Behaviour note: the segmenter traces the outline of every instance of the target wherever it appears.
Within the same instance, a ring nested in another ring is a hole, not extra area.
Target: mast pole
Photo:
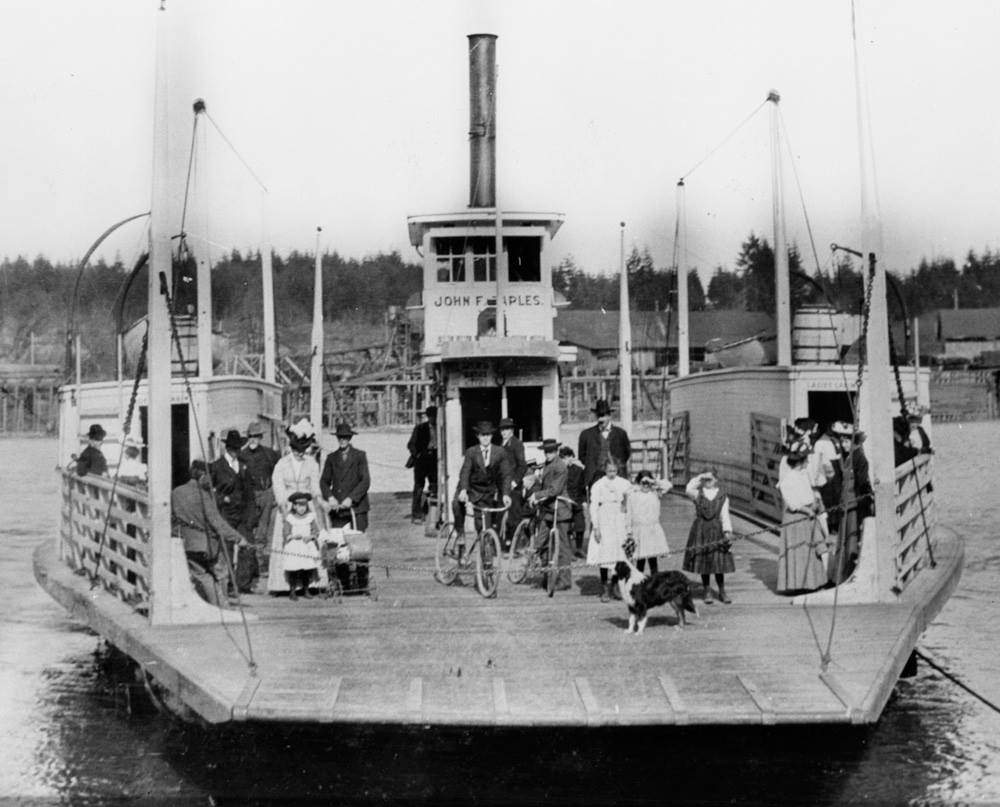
[[[207,189],[202,187],[202,199],[201,216],[205,235],[203,250],[200,251],[196,269],[196,282],[198,303],[196,324],[197,340],[198,376],[202,378],[211,378],[213,373],[212,328],[212,314],[213,308],[211,286],[211,271],[209,229],[209,208]],[[197,136],[197,117],[206,111],[205,101],[199,97],[193,104]],[[202,172],[203,178],[208,172]]]
[[[171,236],[169,222],[171,192],[169,180],[168,61],[168,18],[162,4],[156,22],[156,73],[154,102],[153,155],[150,244],[150,266],[148,285],[148,479],[152,557],[150,565],[150,619],[153,625],[173,623],[172,577],[170,492],[172,481],[171,395],[171,356],[169,316],[164,292],[172,286]]]
[[[276,350],[272,259],[272,248],[269,229],[270,213],[269,191],[265,190],[262,197],[262,233],[261,260],[263,316],[263,380],[274,383],[276,379]]]
[[[619,392],[621,415],[621,426],[626,432],[631,433],[633,424],[632,399],[632,369],[631,334],[628,281],[625,257],[625,222],[620,222],[620,286],[619,305],[620,309],[619,326],[620,385]]]
[[[873,596],[879,601],[895,601],[895,553],[897,544],[895,490],[895,476],[888,336],[887,290],[882,247],[882,237],[871,165],[870,122],[865,111],[859,31],[852,1],[852,26],[855,67],[857,126],[861,199],[861,236],[862,250],[872,280],[869,323],[866,342],[866,361],[859,403],[860,424],[868,438],[865,448],[869,461],[874,495],[875,533],[870,538],[866,532],[861,541],[874,543]]]
[[[772,179],[772,206],[774,237],[775,289],[777,345],[777,365],[787,367],[792,365],[790,321],[791,319],[788,256],[786,241],[783,200],[783,185],[781,153],[779,109],[780,94],[772,88],[766,100],[771,103],[770,116]]]
[[[316,234],[314,281],[314,300],[311,345],[310,394],[310,421],[317,431],[322,430],[323,374],[323,352],[324,348],[323,331],[323,297],[322,274],[322,257],[320,253],[320,236],[323,228],[317,225]]]
[[[677,377],[683,377],[690,374],[689,324],[689,299],[687,279],[687,244],[685,188],[684,179],[680,179],[677,184],[677,214],[679,218],[678,227],[677,264],[674,266],[677,286],[678,342],[678,360]]]
[[[505,307],[504,290],[507,268],[503,253],[502,222],[502,214],[499,199],[496,163],[497,117],[496,106],[498,94],[496,84],[498,77],[498,66],[494,57],[494,76],[492,84],[493,97],[492,101],[493,119],[488,135],[493,140],[492,151],[493,157],[495,221],[496,283],[496,331],[498,336],[507,337],[507,328]],[[507,407],[504,401],[504,409]],[[505,393],[502,398],[506,398]]]

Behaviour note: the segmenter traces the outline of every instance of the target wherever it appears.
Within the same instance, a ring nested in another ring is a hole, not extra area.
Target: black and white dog
[[[641,634],[647,622],[649,609],[666,604],[672,607],[678,619],[678,629],[686,624],[684,611],[690,611],[697,616],[698,612],[691,595],[691,585],[689,579],[680,571],[665,571],[648,576],[629,562],[620,561],[614,566],[622,599],[628,607],[629,621],[627,632]]]

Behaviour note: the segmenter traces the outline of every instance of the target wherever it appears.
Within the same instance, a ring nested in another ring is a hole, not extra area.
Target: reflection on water
[[[42,798],[69,803],[100,803],[111,799],[235,803],[280,798],[351,802],[367,801],[606,804],[686,802],[752,804],[1000,802],[1000,717],[928,667],[899,685],[878,726],[866,730],[816,729],[569,730],[544,732],[345,729],[304,730],[280,727],[201,729],[178,725],[153,711],[140,683],[107,652],[98,652],[99,639],[73,621],[35,585],[31,572],[31,552],[39,541],[55,534],[58,520],[54,441],[5,440],[0,475],[7,517],[0,529],[0,587],[4,597],[0,632],[0,795],[27,802]],[[1000,635],[990,610],[1000,583],[1000,550],[993,544],[1000,507],[990,469],[1000,450],[1000,429],[990,424],[937,427],[938,464],[936,490],[940,521],[966,537],[967,566],[959,589],[921,642],[937,659],[994,700],[1000,700],[1000,673],[995,650]]]

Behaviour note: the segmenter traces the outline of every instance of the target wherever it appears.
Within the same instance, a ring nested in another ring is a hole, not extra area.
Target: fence
[[[896,555],[896,587],[900,592],[930,559],[929,545],[934,524],[933,513],[933,496],[931,455],[925,453],[896,468],[895,475],[896,529],[898,543]]]
[[[60,556],[72,569],[95,576],[104,589],[138,609],[147,607],[149,596],[148,572],[151,552],[149,522],[149,500],[145,492],[95,476],[80,477],[65,469],[62,473],[62,505],[60,537]]]

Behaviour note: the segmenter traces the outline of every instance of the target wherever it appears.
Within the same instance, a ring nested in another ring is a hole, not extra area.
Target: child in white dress
[[[627,560],[623,545],[627,539],[630,531],[627,508],[628,497],[631,486],[628,480],[618,475],[619,467],[615,459],[608,459],[605,465],[605,475],[596,481],[590,491],[591,532],[587,555],[587,565],[598,566],[602,585],[601,602],[609,602],[615,579],[609,580],[609,571],[617,562]]]
[[[284,518],[282,527],[283,531],[284,572],[289,586],[291,600],[297,600],[297,588],[301,586],[305,597],[312,597],[308,586],[318,577],[319,559],[319,536],[320,532],[315,513],[310,505],[312,497],[308,492],[294,492],[288,498],[291,510]]]
[[[668,550],[667,540],[660,521],[660,495],[671,489],[671,484],[665,480],[657,482],[650,471],[642,470],[636,476],[635,483],[629,495],[628,506],[633,540],[636,545],[634,555],[636,568],[644,572],[647,557],[651,574],[656,574],[658,570],[657,556],[667,554]]]

